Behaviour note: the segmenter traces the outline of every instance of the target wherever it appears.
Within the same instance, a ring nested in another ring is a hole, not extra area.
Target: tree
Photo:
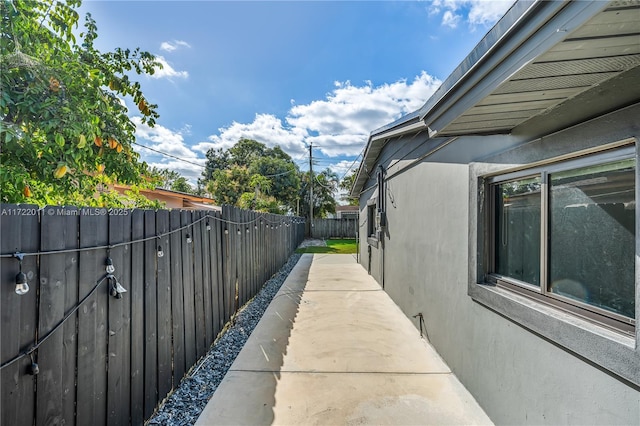
[[[296,165],[286,153],[282,152],[283,156],[277,154],[266,157],[259,158],[252,163],[249,170],[252,175],[259,175],[265,177],[269,182],[269,194],[275,198],[281,207],[279,210],[284,213],[287,210],[292,212],[295,211],[297,200],[297,190],[300,186],[300,177],[298,169]],[[281,148],[275,147],[279,150]]]
[[[344,201],[353,206],[359,204],[359,199],[349,196],[349,194],[354,185],[357,172],[357,170],[352,170],[349,174],[345,175],[338,185],[340,189],[347,193],[341,197],[341,201]]]
[[[209,149],[206,154],[207,160],[205,164],[205,169],[202,174],[202,178],[200,182],[204,185],[209,181],[213,179],[214,172],[217,170],[224,170],[228,168],[230,164],[229,152],[220,148],[216,150],[214,149]]]
[[[207,190],[211,193],[218,204],[225,204],[238,206],[240,198],[243,194],[250,191],[250,176],[247,168],[236,165],[233,165],[224,170],[220,169],[214,171],[212,179],[207,184]]]
[[[335,213],[336,201],[333,196],[336,189],[336,183],[338,179],[337,175],[329,169],[326,169],[321,172],[312,176],[307,172],[304,173],[299,193],[300,201],[300,215],[308,218],[310,217],[309,204],[309,188],[310,180],[313,179],[313,218],[324,218],[330,213]]]
[[[295,211],[298,189],[300,185],[300,178],[298,168],[289,155],[284,152],[280,147],[268,148],[263,143],[249,139],[242,139],[227,151],[210,149],[207,153],[207,161],[203,175],[207,188],[218,203],[235,205],[246,208],[274,213],[283,213]]]
[[[194,193],[194,189],[193,188],[188,182],[186,178],[181,176],[173,182],[170,189],[174,191],[182,192],[185,193],[192,194]]]
[[[143,94],[139,83],[130,79],[130,74],[153,74],[155,68],[161,66],[150,53],[139,50],[119,49],[104,53],[95,49],[94,42],[98,35],[95,22],[88,13],[79,43],[73,31],[78,25],[79,17],[75,9],[82,3],[78,0],[56,1],[51,0],[31,1],[15,0],[1,2],[0,60],[0,141],[2,145],[0,156],[0,192],[2,202],[48,204],[122,205],[124,200],[113,191],[97,192],[98,188],[116,182],[132,185],[145,184],[146,164],[138,162],[138,155],[132,148],[135,126],[121,100],[126,97],[133,101],[142,117],[142,122],[152,126],[157,118],[156,105],[150,104]],[[137,203],[142,203],[143,197],[137,197]]]
[[[181,177],[179,173],[175,171],[167,169],[152,167],[149,172],[150,176],[153,180],[153,182],[157,187],[170,190],[175,181]]]
[[[255,140],[243,138],[232,147],[228,151],[230,157],[230,161],[235,165],[247,167],[256,160],[266,155],[268,150],[265,145]]]

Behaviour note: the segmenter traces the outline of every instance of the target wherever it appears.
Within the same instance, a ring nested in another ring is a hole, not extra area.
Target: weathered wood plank
[[[78,318],[78,361],[77,384],[77,424],[107,425],[107,347],[108,335],[107,330],[108,284],[105,279],[100,285],[96,293],[90,296],[79,311]],[[86,297],[94,287],[105,275],[106,249],[81,251],[79,255],[79,299]],[[80,231],[79,235],[81,248],[103,246],[108,243],[108,219],[105,209],[88,209],[87,213],[80,216]]]
[[[37,359],[41,373],[37,377],[36,425],[56,424],[75,424],[75,405],[76,331],[76,319],[74,315],[44,341],[37,352]],[[40,265],[39,338],[46,337],[63,319],[67,311],[71,310],[77,303],[77,259],[78,253],[41,255]],[[47,206],[41,221],[41,242],[40,246],[42,251],[51,251],[78,248],[78,224],[79,210],[74,207],[67,207]]]
[[[215,332],[216,336],[220,333],[224,324],[224,294],[223,289],[224,259],[222,246],[224,239],[224,228],[221,220],[222,216],[220,212],[216,212],[215,216],[217,220],[214,221],[215,227],[214,238],[215,236],[215,257],[216,279],[216,284],[214,294],[214,300],[217,311]]]
[[[211,227],[210,218],[208,218],[208,212],[204,211],[199,214],[203,221],[201,225],[202,269],[203,294],[204,314],[205,348],[209,347],[213,341],[213,321],[212,302],[211,295],[212,291],[211,264],[212,260],[210,247]]]
[[[183,227],[188,226],[182,232],[183,243],[182,247],[183,267],[184,314],[185,336],[185,359],[187,371],[194,365],[197,359],[197,354],[195,330],[195,309],[194,292],[193,261],[193,254],[194,246],[193,241],[194,235],[192,227],[188,225],[193,223],[192,213],[188,211],[181,211],[181,223]]]
[[[115,270],[114,275],[123,288],[127,289],[127,293],[122,294],[120,298],[108,296],[108,326],[109,330],[108,351],[108,392],[107,397],[108,425],[124,425],[129,424],[130,414],[130,350],[131,342],[130,327],[131,299],[128,289],[130,288],[131,262],[129,245],[121,245],[110,250],[110,254]],[[114,245],[130,241],[131,229],[131,220],[128,210],[114,209],[109,218],[109,244]]]
[[[156,240],[156,249],[155,260],[157,263],[157,312],[158,330],[157,337],[158,359],[158,394],[159,400],[163,400],[172,389],[172,361],[171,357],[172,349],[172,339],[171,335],[172,331],[171,288],[170,281],[170,261],[171,255],[168,244],[168,237]],[[169,210],[159,210],[156,214],[156,235],[162,235],[169,231]],[[158,258],[157,251],[158,245],[162,247],[164,256]]]
[[[6,363],[34,344],[36,333],[38,273],[36,255],[23,258],[22,271],[26,274],[30,291],[23,295],[15,294],[15,278],[19,271],[19,262],[12,258],[1,258],[0,263],[0,271],[4,285],[0,286],[0,363]],[[26,355],[0,371],[1,406],[0,415],[0,425],[33,425],[35,417],[35,377],[27,373],[32,360]],[[39,212],[36,205],[2,204],[0,208],[0,230],[2,237],[0,241],[0,249],[2,254],[38,252],[40,240]]]
[[[223,262],[222,263],[223,267],[222,274],[222,288],[223,314],[221,323],[224,325],[229,320],[232,304],[231,289],[231,264],[230,235],[228,222],[230,215],[230,207],[225,204],[222,208],[222,238],[221,242]]]
[[[171,258],[171,279],[170,283],[171,287],[171,296],[173,347],[173,381],[176,387],[184,375],[186,370],[185,361],[185,343],[183,281],[183,250],[182,246],[185,240],[182,237],[182,233],[178,231],[171,234],[169,238]],[[170,213],[170,226],[172,231],[178,230],[181,226],[180,210],[172,210]]]
[[[202,235],[203,221],[197,222],[201,215],[201,211],[194,211],[192,214],[192,220],[196,223],[192,226],[193,244],[193,264],[194,290],[195,331],[196,353],[196,358],[198,359],[203,356],[206,352],[207,345],[205,343],[206,338],[205,325],[203,291],[203,272],[202,265],[203,261],[202,254]]]
[[[145,419],[144,408],[144,345],[140,344],[144,339],[144,275],[145,271],[144,264],[144,243],[140,242],[131,245],[131,281],[128,289],[131,300],[131,366],[130,370],[131,378],[131,425],[142,425]],[[137,209],[132,212],[131,239],[135,241],[144,238],[144,210]]]
[[[144,323],[145,327],[144,340],[145,350],[144,363],[145,369],[144,373],[145,395],[144,411],[145,415],[145,419],[148,419],[154,411],[158,401],[158,383],[157,328],[157,292],[156,269],[157,250],[156,241],[152,239],[144,243],[144,267],[145,271],[144,278]],[[152,237],[156,235],[156,216],[154,211],[149,210],[145,212],[145,237]]]

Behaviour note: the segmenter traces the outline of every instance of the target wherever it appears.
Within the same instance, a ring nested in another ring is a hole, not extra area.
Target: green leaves
[[[249,139],[242,139],[228,150],[209,150],[206,155],[207,161],[203,175],[207,188],[218,204],[229,204],[251,209],[281,214],[288,211],[295,212],[297,205],[297,195],[300,184],[300,178],[298,168],[288,155],[277,146],[269,149],[264,143]]]
[[[60,148],[64,147],[65,143],[65,139],[63,135],[59,133],[56,133],[54,137],[55,142]]]
[[[155,56],[137,49],[102,53],[93,46],[99,31],[94,20],[88,14],[84,30],[77,40],[75,31],[80,21],[77,9],[82,3],[78,0],[55,1],[51,0],[29,1],[16,0],[0,2],[0,118],[2,125],[0,161],[4,178],[0,184],[1,200],[5,202],[58,203],[95,205],[103,201],[116,202],[113,196],[96,198],[96,186],[113,182],[132,184],[144,182],[142,175],[146,173],[146,166],[138,162],[138,154],[130,148],[135,138],[135,128],[120,100],[129,96],[139,100],[145,99],[139,83],[133,80],[134,73],[143,73],[150,66],[156,66]],[[102,149],[92,143],[96,135],[118,140],[118,149]],[[152,126],[157,118],[157,105],[144,101],[148,113],[143,115],[143,121]],[[106,171],[98,179],[95,175],[96,164],[104,165]],[[107,87],[110,81],[119,82],[113,91]],[[26,185],[32,190],[22,191]],[[67,168],[60,168],[59,161]]]

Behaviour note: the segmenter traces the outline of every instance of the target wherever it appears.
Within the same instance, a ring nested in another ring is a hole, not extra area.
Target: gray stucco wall
[[[418,328],[416,313],[423,313],[430,341],[462,382],[497,424],[638,424],[640,420],[640,393],[637,388],[531,331],[507,319],[473,300],[468,293],[470,266],[475,260],[469,257],[470,236],[476,233],[470,226],[470,205],[469,163],[484,157],[486,162],[515,163],[575,150],[593,143],[606,143],[638,134],[638,121],[640,107],[635,107],[568,131],[565,139],[556,137],[552,148],[543,140],[522,145],[510,154],[493,155],[501,137],[486,139],[484,156],[476,138],[460,138],[410,169],[388,179],[386,192],[388,224],[384,242],[384,289]],[[372,250],[372,275],[381,283],[381,244]],[[392,158],[399,147],[387,145],[381,157],[382,164],[392,170],[399,158]],[[361,226],[361,263],[367,268],[366,226]],[[370,189],[361,197],[361,218],[366,218],[365,207],[374,190]],[[518,139],[511,136],[502,140],[506,147],[518,145]]]

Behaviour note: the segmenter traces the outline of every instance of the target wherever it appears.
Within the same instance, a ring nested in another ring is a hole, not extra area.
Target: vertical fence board
[[[231,267],[230,250],[230,236],[228,223],[229,219],[229,207],[225,205],[222,209],[222,235],[221,233],[222,238],[221,243],[223,260],[221,262],[223,266],[222,281],[222,290],[223,314],[221,324],[225,324],[230,318],[230,308],[231,304],[230,287],[231,274],[230,271]]]
[[[53,331],[63,319],[69,304],[69,311],[77,302],[77,276],[75,268],[76,252],[66,254],[51,254],[42,256],[40,263],[39,308],[39,339],[46,338],[38,350],[36,358],[41,372],[37,376],[37,401],[36,424],[41,425],[66,423],[73,424],[75,419],[73,405],[70,410],[64,397],[75,393],[75,316],[69,318],[63,327]],[[44,209],[46,213],[41,220],[41,251],[52,251],[77,248],[78,209],[74,208],[65,208],[49,206]],[[69,354],[65,348],[65,330],[70,333]],[[69,370],[72,375],[70,382],[68,376]],[[66,298],[72,299],[66,304]],[[73,322],[73,327],[68,326]]]
[[[191,212],[185,211],[181,211],[181,223],[183,227],[188,226],[182,231],[183,241],[182,249],[183,259],[183,277],[185,332],[185,357],[187,369],[194,364],[197,359],[195,328],[195,311],[194,292],[193,263],[194,231],[190,225],[193,221]],[[187,242],[187,234],[192,242]]]
[[[224,227],[222,221],[222,213],[217,211],[216,216],[217,220],[215,222],[215,238],[216,260],[217,293],[217,297],[216,301],[217,305],[217,320],[216,335],[221,332],[224,322],[224,260],[225,258],[223,253],[224,235]]]
[[[130,326],[131,332],[130,374],[131,378],[131,425],[141,425],[145,421],[144,408],[144,345],[140,343],[144,341],[144,290],[145,284],[144,271],[144,243],[140,242],[131,245],[131,280],[128,289],[131,300]],[[131,214],[131,240],[135,241],[144,238],[144,210],[135,209]]]
[[[246,275],[246,234],[244,231],[244,227],[242,224],[245,220],[245,213],[242,209],[237,211],[238,216],[237,217],[238,223],[237,227],[238,243],[238,271],[239,293],[239,300],[236,309],[245,304],[248,299],[248,294]]]
[[[242,259],[241,234],[236,224],[233,227],[234,232],[232,232],[234,245],[233,268],[234,274],[233,285],[234,302],[232,314],[236,314],[240,306],[241,288],[241,263]],[[241,219],[240,216],[240,212],[238,208],[233,208],[233,221],[238,223]]]
[[[203,290],[202,247],[202,232],[203,222],[199,221],[193,225],[192,229],[193,233],[193,250],[194,254],[193,261],[194,293],[195,325],[196,358],[198,359],[204,355],[206,351],[205,338],[206,340],[204,310]],[[200,217],[202,212],[193,212],[192,221],[197,221]]]
[[[19,263],[17,259],[5,258],[0,259],[2,282],[0,288],[0,312],[1,316],[0,351],[0,363],[9,362],[34,343],[36,334],[38,269],[36,255],[23,258],[22,271],[26,274],[30,291],[22,296],[15,293],[15,278],[19,271]],[[35,378],[26,372],[32,362],[27,355],[0,370],[0,388],[2,392],[0,396],[0,425],[32,425],[35,417]],[[0,229],[2,237],[0,241],[2,254],[20,252],[26,253],[37,252],[40,242],[38,217],[38,207],[33,205],[23,205],[3,204],[1,211]]]
[[[109,425],[124,425],[129,423],[130,411],[130,345],[131,341],[130,328],[131,296],[127,293],[130,286],[130,250],[129,245],[121,245],[110,250],[110,254],[115,270],[114,275],[116,279],[127,291],[120,299],[109,295],[108,310],[108,369],[107,376],[108,388],[107,401]],[[109,217],[109,244],[114,245],[130,240],[131,229],[130,216],[122,210],[116,209]]]
[[[84,424],[101,425],[142,424],[207,348],[238,308],[256,295],[263,283],[276,272],[303,236],[285,217],[252,212],[228,206],[220,212],[117,210],[109,216],[104,209],[82,209],[55,207],[39,223],[40,213],[35,206],[33,216],[10,216],[6,209],[26,207],[2,204],[2,254],[19,251],[37,253],[45,250],[88,249],[74,252],[25,257],[23,266],[32,290],[22,297],[13,291],[18,261],[10,258],[2,258],[0,297],[2,321],[0,360],[5,363],[33,345],[37,329],[42,339],[83,299],[88,299],[33,353],[41,369],[37,378],[26,374],[31,361],[27,356],[2,369],[0,377],[2,388],[1,424]],[[107,251],[115,268],[114,276],[127,291],[120,300],[111,296],[105,269]],[[162,237],[157,236],[185,226],[184,230]],[[149,237],[148,241],[135,243],[131,241]],[[165,256],[157,257],[160,245]],[[188,233],[193,243],[186,243]]]
[[[313,219],[311,226],[313,230],[313,238],[354,238],[358,228],[358,218],[344,218],[342,219]]]
[[[172,321],[170,275],[170,260],[171,254],[167,243],[169,238],[167,237],[157,239],[156,243],[157,279],[157,325],[158,329],[157,336],[158,364],[158,396],[159,400],[163,400],[172,389],[172,361],[171,357],[172,349],[172,339],[171,335],[172,331]],[[165,210],[159,210],[156,214],[156,234],[161,235],[169,232],[169,211]],[[159,258],[157,254],[158,246],[162,247],[164,255]]]
[[[212,260],[210,248],[211,225],[208,213],[204,211],[200,213],[200,218],[204,220],[201,223],[201,240],[202,260],[201,265],[202,271],[203,293],[204,317],[204,328],[205,352],[213,341],[213,318],[211,292],[212,291],[211,268],[211,262]]]
[[[153,239],[144,243],[144,267],[145,271],[144,278],[144,324],[145,336],[144,340],[145,350],[144,374],[145,396],[145,402],[144,406],[145,418],[149,418],[155,409],[158,402],[157,359],[157,282],[156,278],[157,258],[157,252],[156,241]],[[145,214],[145,237],[154,237],[156,235],[156,216],[154,211],[148,210],[144,212]]]
[[[258,290],[258,285],[256,273],[256,248],[257,250],[256,241],[257,233],[255,225],[255,222],[257,218],[257,214],[253,211],[250,215],[251,223],[247,225],[250,233],[249,249],[250,247],[250,264],[251,284],[254,294],[257,294]]]
[[[184,241],[182,237],[182,232],[173,232],[169,237],[169,242],[170,252],[171,268],[170,273],[172,321],[173,367],[173,382],[176,387],[184,375],[186,370],[185,359],[185,339],[184,316],[184,306],[182,274],[183,266],[182,245]],[[171,231],[175,231],[181,227],[181,222],[180,211],[173,209],[170,213],[170,227]]]
[[[77,424],[105,425],[107,416],[107,341],[108,337],[107,328],[108,284],[103,281],[95,293],[90,296],[79,311],[78,320],[78,361],[77,384]],[[87,296],[98,281],[105,277],[105,269],[106,249],[80,251],[79,256],[79,295],[81,299]],[[93,214],[84,214],[80,216],[80,248],[103,246],[108,243],[108,219],[105,209],[89,209]]]

